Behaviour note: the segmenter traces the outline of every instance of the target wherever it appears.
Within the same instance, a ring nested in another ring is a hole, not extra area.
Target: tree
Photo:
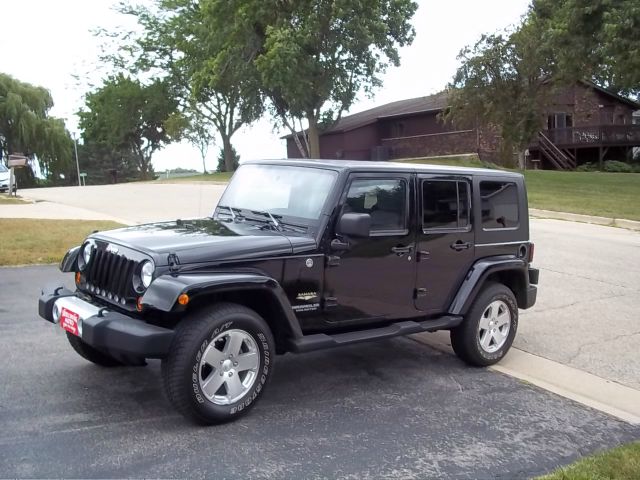
[[[77,147],[81,170],[88,174],[85,180],[88,185],[93,185],[113,183],[136,180],[139,176],[136,159],[133,153],[127,150],[115,150],[103,144],[88,142],[90,143],[79,143]]]
[[[252,65],[243,61],[244,56],[239,45],[225,44],[226,39],[221,31],[215,28],[207,10],[209,2],[188,0],[159,0],[153,8],[124,5],[120,12],[136,17],[144,32],[128,45],[127,54],[132,59],[136,71],[155,71],[172,85],[180,101],[181,115],[188,120],[184,134],[200,151],[204,163],[203,147],[208,148],[213,138],[212,131],[217,131],[222,144],[227,170],[233,170],[233,157],[232,136],[244,125],[249,124],[259,118],[263,111],[263,104]],[[223,60],[219,53],[225,48],[227,56]],[[118,62],[126,62],[120,55]]]
[[[567,81],[590,79],[599,85],[609,88],[622,94],[640,95],[640,3],[636,0],[534,0],[528,17],[543,34],[540,38],[540,43],[549,50],[554,52],[557,74]]]
[[[18,80],[8,75],[0,73],[0,161],[10,154],[18,152],[25,154],[32,164],[37,161],[41,172],[48,178],[56,178],[61,173],[67,170],[71,163],[73,144],[63,120],[48,115],[54,101],[47,90]],[[22,185],[35,182],[35,177],[31,168],[18,170],[19,180]]]
[[[206,23],[224,43],[213,52],[215,65],[234,68],[238,65],[253,66],[262,91],[269,98],[275,118],[293,133],[303,118],[309,126],[302,138],[294,137],[303,156],[319,157],[319,133],[322,128],[336,121],[352,104],[360,90],[369,93],[380,84],[380,76],[390,64],[399,65],[399,57],[397,48],[411,43],[414,37],[414,30],[409,22],[418,7],[412,0],[372,0],[365,2],[349,0],[210,0],[202,2]]]
[[[88,144],[93,143],[104,146],[118,152],[129,152],[133,154],[141,179],[148,179],[152,171],[151,160],[153,153],[172,141],[166,127],[167,120],[176,112],[177,103],[168,84],[163,81],[155,81],[148,85],[144,85],[123,75],[119,75],[108,80],[96,91],[86,95],[86,109],[79,112],[80,121],[84,142]]]
[[[444,117],[448,121],[463,125],[498,127],[503,141],[503,156],[510,158],[514,149],[519,153],[521,163],[525,150],[540,127],[540,118],[554,87],[551,74],[552,68],[548,53],[539,46],[539,33],[535,25],[525,22],[515,32],[502,34],[485,35],[472,47],[463,48],[458,58],[463,60],[449,88],[449,108]]]
[[[197,149],[201,157],[203,168],[203,173],[207,174],[206,161],[206,157],[210,146],[215,143],[215,133],[208,120],[201,115],[199,111],[194,109],[189,109],[185,114],[179,113],[171,117],[167,123],[167,127],[170,133],[173,132],[175,137],[187,140],[193,146]]]
[[[229,172],[234,171],[238,168],[239,164],[240,157],[238,153],[236,152],[235,148],[232,148],[232,158],[233,160],[232,169],[227,169],[226,161],[226,157],[224,149],[220,149],[218,159],[217,172]]]

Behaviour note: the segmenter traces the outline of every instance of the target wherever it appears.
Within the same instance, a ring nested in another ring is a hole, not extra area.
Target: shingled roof
[[[379,119],[388,118],[432,111],[442,111],[447,105],[447,93],[443,91],[436,94],[393,102],[379,106],[357,113],[343,117],[335,124],[331,127],[323,131],[321,135],[346,132],[352,130],[374,123]],[[292,136],[291,134],[281,138],[288,138]]]

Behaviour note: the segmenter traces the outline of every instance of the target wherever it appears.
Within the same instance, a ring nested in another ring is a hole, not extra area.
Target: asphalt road
[[[36,301],[40,285],[72,280],[52,266],[0,269],[0,453],[0,477],[71,477],[306,478],[526,478],[541,474],[586,454],[640,437],[640,429],[490,370],[468,368],[455,358],[409,339],[400,339],[296,356],[290,354],[277,358],[275,375],[264,396],[248,416],[232,424],[206,428],[191,426],[171,410],[160,389],[158,362],[152,362],[146,367],[103,369],[87,363],[73,352],[58,329],[37,317]]]

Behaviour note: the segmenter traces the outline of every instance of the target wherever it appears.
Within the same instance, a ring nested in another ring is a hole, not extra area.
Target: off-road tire
[[[207,425],[223,423],[239,418],[247,413],[263,393],[272,373],[275,354],[275,342],[269,326],[255,311],[241,305],[229,303],[221,303],[209,308],[199,310],[185,316],[178,325],[168,356],[162,360],[161,369],[165,393],[172,406],[188,419],[198,424]],[[253,383],[238,401],[224,405],[216,404],[207,397],[200,384],[201,366],[200,362],[209,344],[227,330],[241,331],[251,336],[257,347],[258,359],[257,375]]]
[[[109,355],[102,352],[96,349],[82,341],[81,338],[68,332],[66,332],[67,339],[74,350],[83,358],[93,363],[103,367],[113,367],[124,366],[124,363],[123,363]]]
[[[511,347],[516,334],[518,323],[518,306],[513,292],[505,285],[493,282],[486,285],[474,301],[463,321],[459,326],[451,330],[450,335],[452,347],[457,356],[467,364],[480,367],[492,365],[501,360]],[[505,342],[497,351],[490,353],[484,350],[480,344],[479,331],[479,325],[482,315],[490,304],[496,301],[501,301],[508,306],[510,317],[510,328]]]

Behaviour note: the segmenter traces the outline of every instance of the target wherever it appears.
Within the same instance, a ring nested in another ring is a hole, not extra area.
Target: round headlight
[[[80,254],[78,258],[78,266],[80,270],[84,270],[91,258],[96,248],[96,243],[92,240],[88,240],[84,245]]]
[[[144,288],[148,288],[152,281],[155,268],[152,261],[146,260],[142,265],[140,273],[140,279]]]

